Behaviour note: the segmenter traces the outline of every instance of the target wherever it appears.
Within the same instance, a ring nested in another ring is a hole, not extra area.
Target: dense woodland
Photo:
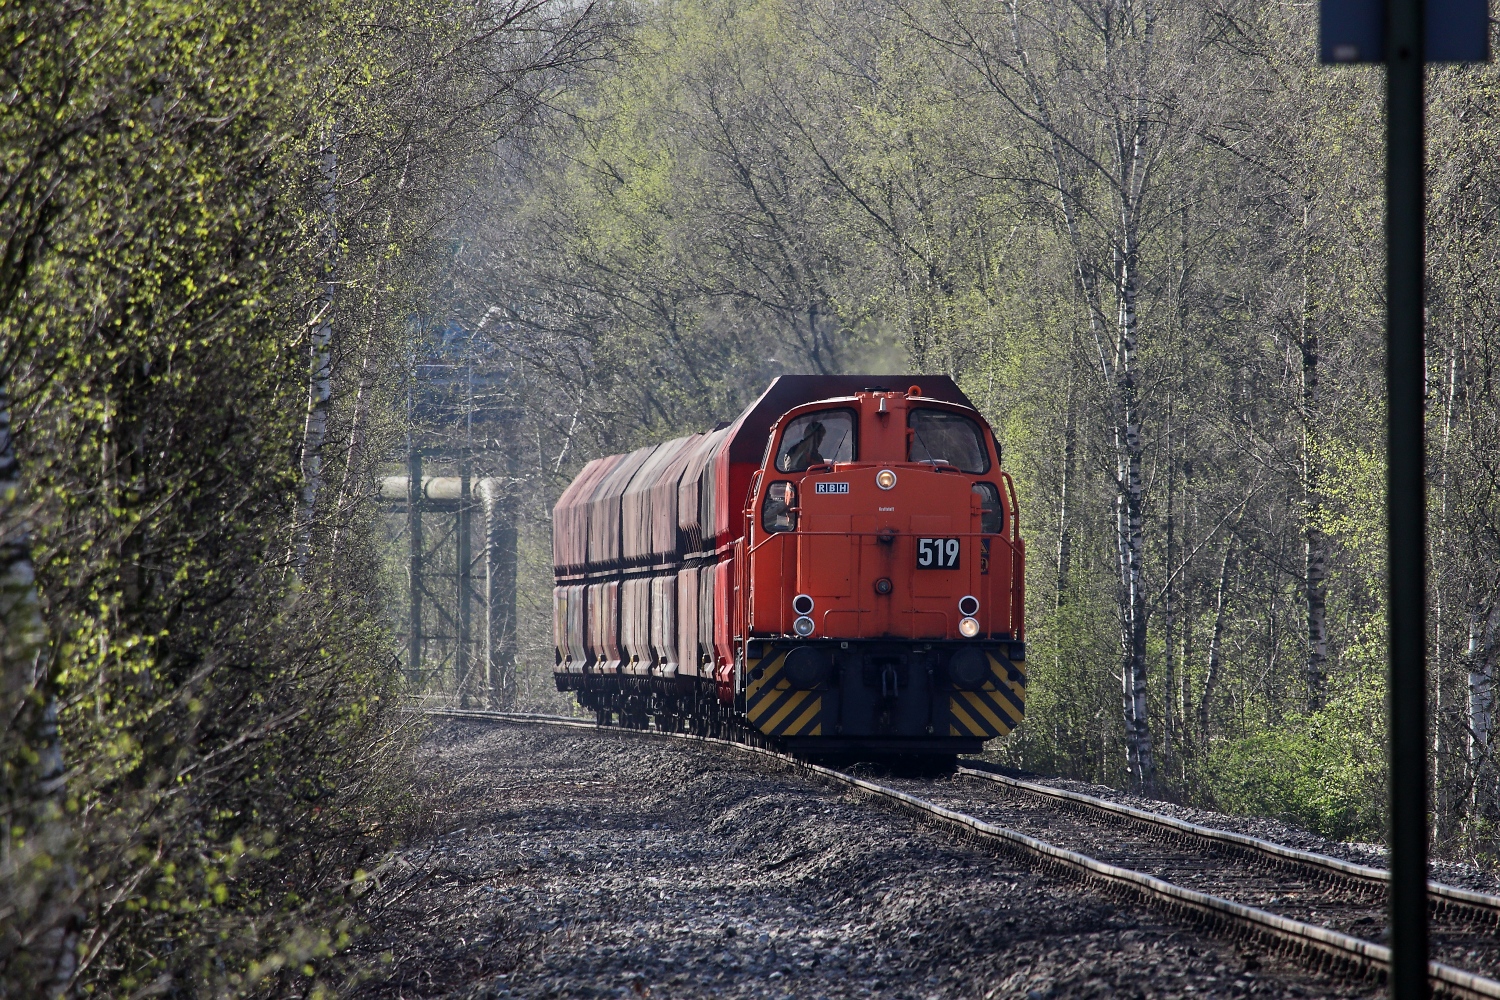
[[[623,23],[608,6],[531,0],[453,4],[51,0],[0,5],[6,97],[0,112],[0,440],[4,799],[0,799],[0,997],[329,995],[368,975],[338,955],[355,932],[349,906],[396,839],[423,821],[410,793],[410,723],[403,721],[391,633],[378,595],[379,535],[370,499],[372,475],[405,434],[399,375],[411,354],[411,315],[423,313],[483,164],[569,77],[614,53]]]
[[[681,2],[631,32],[629,55],[557,104],[547,134],[506,146],[506,168],[453,261],[454,316],[480,318],[526,407],[536,535],[563,480],[588,457],[725,420],[776,372],[906,369],[955,375],[993,423],[1022,491],[1029,550],[1030,719],[1003,751],[1016,764],[1232,810],[1276,814],[1336,835],[1379,840],[1384,826],[1383,87],[1379,68],[1317,66],[1315,8],[1284,3],[765,2]],[[1497,804],[1492,717],[1500,561],[1496,491],[1497,209],[1500,205],[1500,78],[1492,67],[1445,67],[1430,72],[1429,361],[1433,783],[1438,850],[1492,858]],[[531,661],[544,668],[551,642],[537,623]],[[546,615],[538,571],[534,619]]]
[[[1016,765],[1235,811],[1278,815],[1337,836],[1379,840],[1384,824],[1382,72],[1315,64],[1316,6],[1224,0],[690,0],[634,6],[529,0],[446,4],[51,0],[0,6],[7,86],[0,117],[0,596],[5,836],[0,857],[0,995],[330,994],[362,974],[339,956],[353,934],[348,907],[391,846],[425,821],[410,799],[396,563],[375,477],[404,471],[408,446],[465,446],[477,475],[503,480],[522,531],[520,704],[554,706],[547,541],[551,501],[587,459],[728,420],[779,372],[943,372],[955,376],[993,423],[1021,490],[1029,555],[1030,716],[1001,750]],[[1500,240],[1500,71],[1448,66],[1430,72],[1428,370],[1434,839],[1439,852],[1495,862],[1500,803],[1492,718],[1500,633]]]

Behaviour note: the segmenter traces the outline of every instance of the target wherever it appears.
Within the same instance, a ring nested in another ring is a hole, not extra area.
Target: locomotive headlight
[[[893,470],[887,469],[881,469],[876,476],[876,485],[883,490],[889,490],[893,488],[897,481],[897,477]]]
[[[809,617],[804,615],[797,618],[794,622],[793,627],[794,631],[798,636],[805,637],[811,635],[815,627],[813,620]]]
[[[978,635],[980,628],[979,622],[975,618],[966,616],[961,619],[959,623],[959,632],[966,638],[973,638]]]

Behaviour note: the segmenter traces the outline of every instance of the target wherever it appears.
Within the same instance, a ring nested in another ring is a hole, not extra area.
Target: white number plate
[[[923,569],[958,569],[960,564],[960,540],[956,538],[917,538],[916,561],[917,567]]]

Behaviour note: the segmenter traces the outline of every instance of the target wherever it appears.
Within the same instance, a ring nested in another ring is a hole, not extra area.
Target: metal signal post
[[[1427,853],[1428,849],[1426,647],[1426,548],[1424,287],[1425,283],[1425,74],[1427,62],[1481,62],[1489,60],[1488,0],[1320,0],[1320,52],[1323,63],[1385,63],[1387,70],[1387,294],[1389,655],[1390,891],[1391,996],[1397,1000],[1424,1000],[1428,995]]]
[[[1387,69],[1387,317],[1388,449],[1387,488],[1389,595],[1390,892],[1391,996],[1396,1000],[1424,1000],[1428,995],[1427,849],[1428,813],[1426,774],[1426,557],[1424,281],[1425,270],[1424,13],[1422,0],[1389,0],[1386,43]]]

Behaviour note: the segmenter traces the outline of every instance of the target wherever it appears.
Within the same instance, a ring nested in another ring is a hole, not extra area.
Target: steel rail
[[[965,776],[996,782],[1013,789],[1066,802],[1083,809],[1103,812],[1185,836],[1232,847],[1282,863],[1313,870],[1319,876],[1333,876],[1384,891],[1390,882],[1388,871],[1289,847],[1247,835],[1203,826],[1086,794],[1025,781],[992,771],[960,766],[957,773]],[[1428,891],[1432,905],[1439,910],[1457,911],[1470,918],[1494,924],[1500,922],[1500,898],[1429,880]]]
[[[574,728],[709,744],[761,756],[893,803],[914,816],[972,840],[989,844],[1029,861],[1040,861],[1043,868],[1065,873],[1194,920],[1211,929],[1224,929],[1253,939],[1312,966],[1330,966],[1349,975],[1387,977],[1391,966],[1390,947],[1181,886],[1143,873],[1113,865],[927,801],[894,788],[805,761],[768,748],[737,741],[678,733],[603,727],[587,720],[530,713],[510,713],[484,710],[423,708],[426,715]],[[1428,977],[1433,993],[1465,1000],[1500,1000],[1500,982],[1441,963],[1429,960]]]

